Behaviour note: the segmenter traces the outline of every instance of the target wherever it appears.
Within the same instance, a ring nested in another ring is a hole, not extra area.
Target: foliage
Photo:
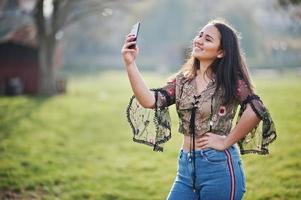
[[[301,0],[278,0],[280,5],[285,6],[289,4],[293,4],[296,5],[301,3]]]

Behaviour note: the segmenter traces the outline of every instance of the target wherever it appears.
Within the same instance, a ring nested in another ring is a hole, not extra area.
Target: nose
[[[194,41],[194,44],[201,45],[203,45],[203,38],[202,37],[198,37],[198,36],[194,39],[193,43]]]

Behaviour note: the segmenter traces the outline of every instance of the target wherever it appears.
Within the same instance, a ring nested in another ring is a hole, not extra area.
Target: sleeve
[[[168,106],[175,103],[175,85],[176,81],[175,80],[168,82],[166,86],[157,89],[153,89],[155,96],[155,108],[153,109],[144,108],[144,107],[140,105],[134,95],[132,97],[127,108],[127,118],[130,125],[132,129],[133,135],[133,141],[136,142],[148,145],[153,147],[153,151],[163,151],[164,143],[168,141],[171,137],[171,121]]]
[[[274,123],[270,114],[268,110],[264,105],[259,96],[254,93],[247,85],[244,80],[239,80],[237,86],[237,96],[240,103],[240,109],[238,114],[237,123],[245,110],[249,103],[252,109],[259,119],[261,119],[260,123],[255,127],[243,138],[238,142],[241,154],[253,153],[262,154],[267,154],[269,153],[268,149],[268,145],[273,142],[276,138],[276,131]]]
[[[176,79],[171,80],[173,81],[168,82],[166,86],[163,87],[158,89],[154,89],[155,93],[156,104],[155,102],[156,109],[157,108],[162,108],[167,107],[175,103],[175,97],[176,83]]]

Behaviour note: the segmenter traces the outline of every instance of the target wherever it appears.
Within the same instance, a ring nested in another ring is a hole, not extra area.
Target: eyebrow
[[[213,40],[215,39],[211,36],[212,35],[207,34],[205,35],[209,37]],[[205,32],[200,32],[200,34],[203,34]]]

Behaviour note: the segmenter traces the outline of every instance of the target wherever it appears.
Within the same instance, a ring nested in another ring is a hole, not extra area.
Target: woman
[[[128,118],[134,132],[134,141],[143,143],[153,146],[155,150],[163,150],[162,144],[170,138],[170,121],[167,107],[175,103],[179,118],[179,131],[184,137],[179,156],[179,164],[176,178],[167,199],[173,200],[200,199],[204,200],[235,199],[242,199],[245,189],[245,177],[240,155],[248,153],[268,154],[267,146],[276,138],[274,124],[269,113],[258,96],[254,92],[246,65],[240,50],[236,31],[230,26],[224,22],[215,20],[210,22],[202,28],[198,35],[194,38],[191,56],[176,76],[163,87],[155,90],[148,89],[135,63],[135,59],[138,54],[138,47],[131,49],[127,47],[136,44],[134,35],[127,35],[122,51],[122,55],[134,95],[127,110]],[[232,122],[239,104],[240,108],[236,125],[232,130]],[[236,147],[237,142],[239,146],[240,153]],[[152,114],[150,110],[155,111],[153,116]],[[257,129],[261,124],[261,130]]]

